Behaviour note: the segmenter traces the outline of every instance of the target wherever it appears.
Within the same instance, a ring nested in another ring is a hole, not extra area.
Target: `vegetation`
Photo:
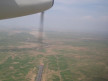
[[[51,55],[49,56],[47,56],[48,62],[48,67],[50,70],[54,70],[57,71],[58,69],[57,60],[55,56]]]
[[[60,80],[59,76],[55,75],[53,75],[53,81],[60,81]]]
[[[38,49],[39,47],[38,43],[36,40],[36,36],[30,33],[33,30],[12,30],[8,31],[0,31],[0,81],[35,81],[36,76],[38,72],[38,68],[40,64],[40,63],[44,63],[44,68],[43,77],[44,81],[108,81],[108,39],[105,35],[101,36],[92,34],[86,34],[80,33],[82,34],[76,33],[50,32],[46,32],[46,35],[47,37],[45,41],[49,42],[47,43],[49,44],[46,43],[43,49]]]

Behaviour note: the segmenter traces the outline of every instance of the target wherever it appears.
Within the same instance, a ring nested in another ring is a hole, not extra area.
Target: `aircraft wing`
[[[0,0],[0,19],[4,19],[16,17],[23,16],[36,13],[45,11],[46,10],[52,7],[53,5],[53,0]]]

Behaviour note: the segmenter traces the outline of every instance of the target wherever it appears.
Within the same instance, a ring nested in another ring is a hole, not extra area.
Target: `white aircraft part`
[[[36,13],[45,11],[46,10],[52,7],[53,5],[53,0],[0,0],[0,19],[3,19],[16,17],[23,16]]]

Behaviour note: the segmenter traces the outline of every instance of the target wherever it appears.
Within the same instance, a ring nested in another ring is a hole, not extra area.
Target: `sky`
[[[45,23],[44,21],[45,28],[44,28],[45,30],[58,31],[76,31],[97,32],[108,32],[108,0],[55,0],[54,6],[50,9],[46,11],[45,12]],[[38,28],[39,26],[40,17],[40,13],[36,13],[38,14],[35,14],[27,16],[15,18],[3,20],[0,20],[0,27],[12,27],[27,28],[25,27],[34,28]]]

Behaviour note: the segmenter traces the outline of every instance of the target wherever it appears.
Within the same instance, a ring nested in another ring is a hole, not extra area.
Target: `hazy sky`
[[[67,30],[72,31],[91,31],[104,32],[104,31],[108,32],[108,0],[55,0],[55,4],[54,4],[53,8],[50,8],[52,9],[46,11],[45,16],[45,29],[48,30],[58,30],[69,31]],[[11,27],[36,27],[36,29],[39,25],[39,20],[40,14],[36,14],[32,15],[23,17],[16,18],[4,20],[0,20],[0,27],[10,26]]]

